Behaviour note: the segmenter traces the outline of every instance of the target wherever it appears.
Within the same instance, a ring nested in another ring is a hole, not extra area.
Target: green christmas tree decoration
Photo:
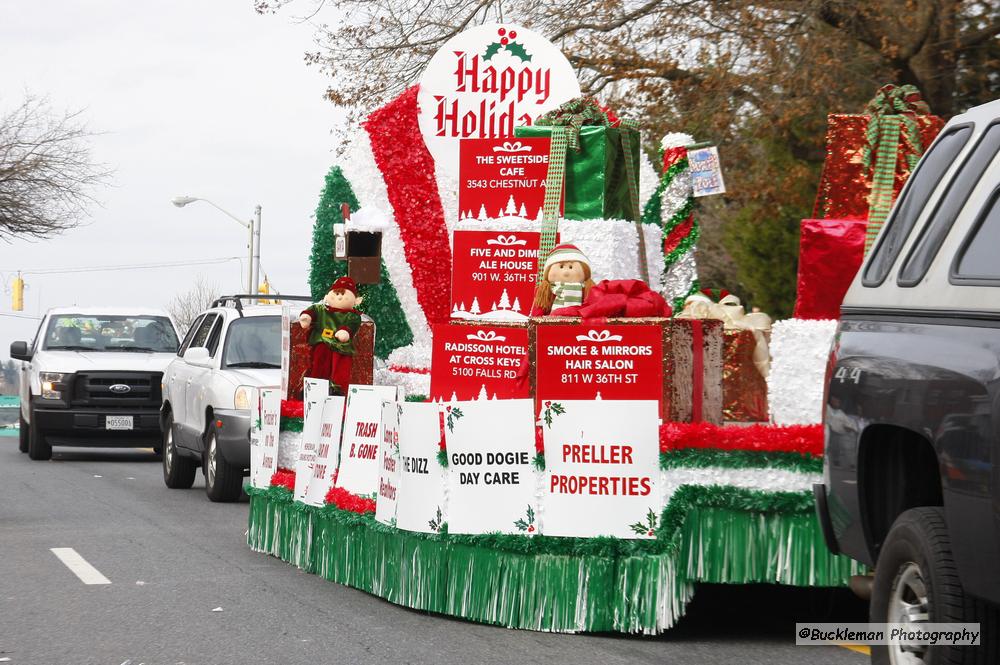
[[[340,167],[334,166],[328,172],[316,211],[310,258],[309,285],[312,298],[318,302],[325,296],[334,280],[347,274],[347,262],[334,260],[334,247],[333,224],[343,222],[341,205],[346,203],[352,212],[358,210],[359,204]],[[395,349],[411,344],[413,340],[412,332],[407,323],[394,288],[390,281],[386,267],[382,261],[380,284],[360,285],[359,294],[365,299],[360,309],[375,321],[376,327],[375,356],[384,359]]]

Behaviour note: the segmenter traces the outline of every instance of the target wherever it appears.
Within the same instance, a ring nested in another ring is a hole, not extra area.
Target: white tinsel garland
[[[804,424],[815,424],[822,421],[824,383],[827,360],[838,321],[830,320],[808,320],[790,319],[775,322],[772,327],[770,346],[772,359],[771,368],[767,379],[769,404],[772,422],[781,425]]]

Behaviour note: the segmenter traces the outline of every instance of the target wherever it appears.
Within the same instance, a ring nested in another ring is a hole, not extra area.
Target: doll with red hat
[[[345,394],[350,379],[354,353],[354,337],[360,328],[362,320],[361,313],[354,309],[361,304],[362,298],[357,296],[357,285],[353,279],[345,276],[338,279],[332,284],[322,303],[317,303],[302,311],[299,318],[300,327],[309,331],[309,344],[311,348],[310,366],[305,375],[310,378],[330,380],[332,392]]]
[[[564,243],[554,247],[546,258],[542,272],[542,277],[536,287],[531,316],[560,315],[559,309],[582,306],[594,284],[589,260],[577,246],[569,243]]]

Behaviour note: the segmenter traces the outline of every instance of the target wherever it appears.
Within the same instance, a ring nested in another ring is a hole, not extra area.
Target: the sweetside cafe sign
[[[515,24],[487,24],[470,29],[452,38],[434,55],[423,74],[418,95],[419,123],[424,140],[436,163],[437,168],[454,177],[458,176],[459,140],[465,138],[501,138],[513,136],[515,126],[532,124],[538,116],[562,103],[580,95],[579,83],[569,62],[557,47],[537,33]]]

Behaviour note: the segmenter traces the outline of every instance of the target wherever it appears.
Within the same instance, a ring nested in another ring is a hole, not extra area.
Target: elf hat
[[[576,245],[568,243],[564,243],[554,247],[549,254],[544,264],[543,275],[547,272],[550,267],[556,263],[576,261],[586,265],[589,269],[590,265],[589,260]]]
[[[357,286],[355,280],[349,277],[345,276],[337,279],[332,285],[329,290],[331,291],[338,290],[345,290],[350,291],[357,297]]]

